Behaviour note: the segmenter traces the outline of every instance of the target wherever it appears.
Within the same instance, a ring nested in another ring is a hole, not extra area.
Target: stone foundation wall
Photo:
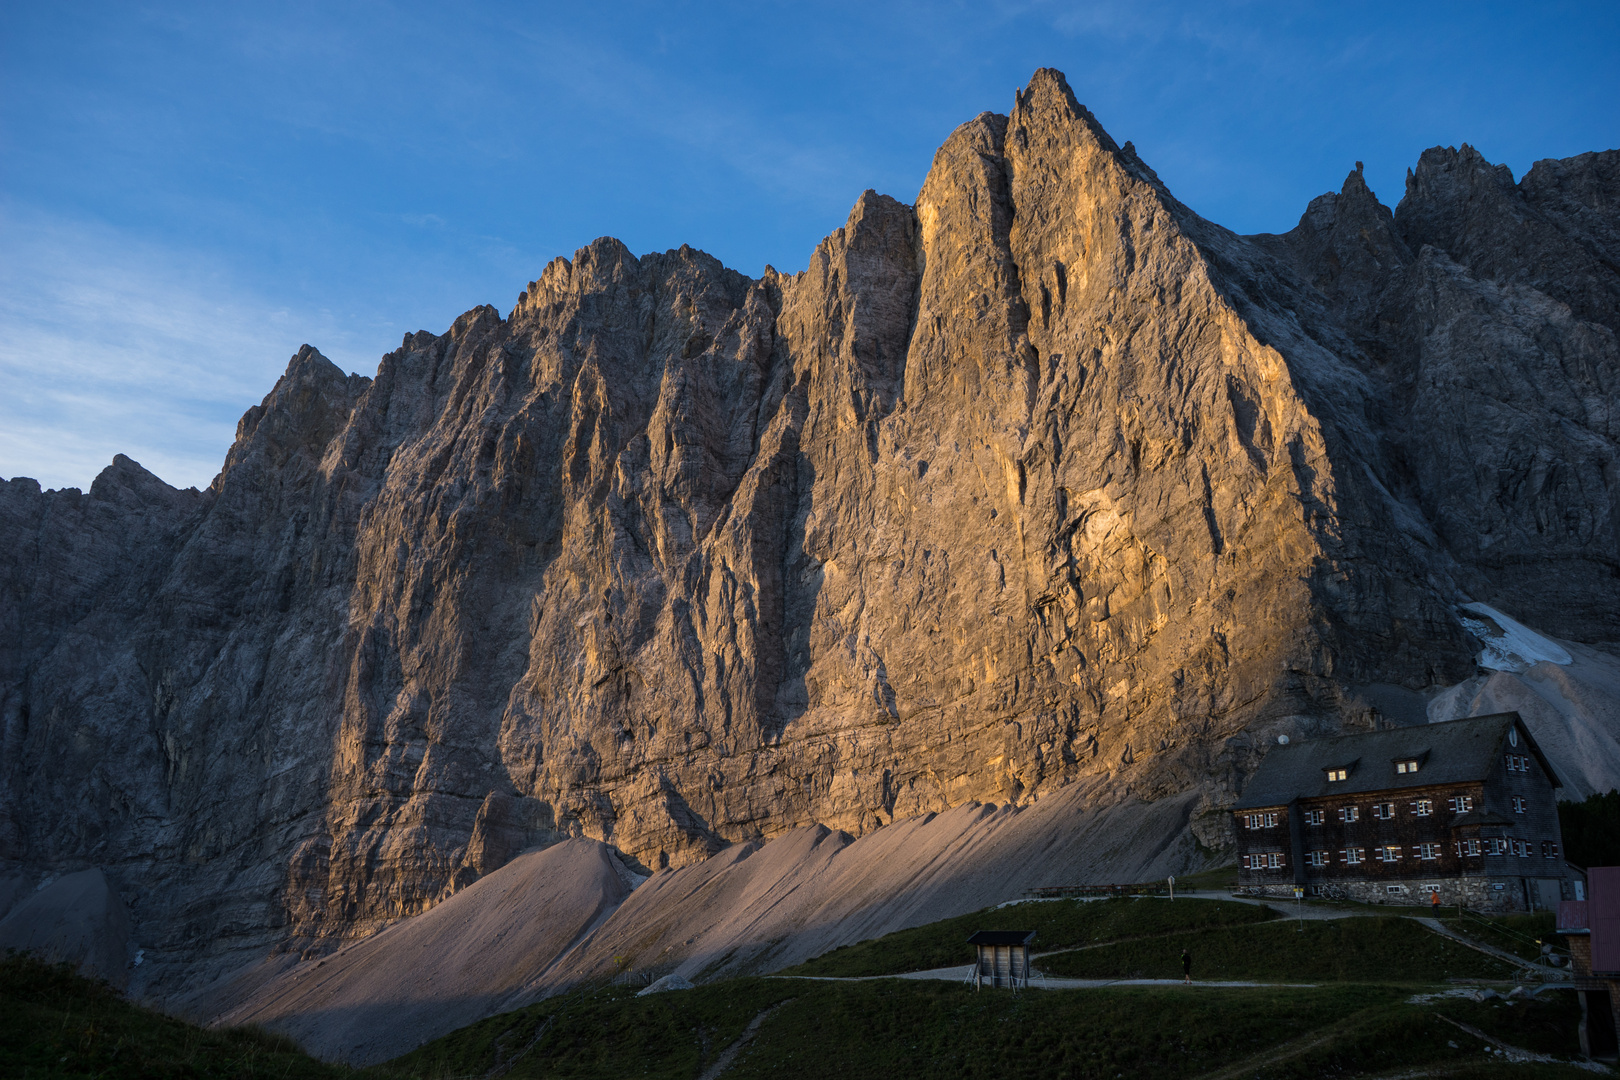
[[[1524,889],[1519,878],[1498,879],[1478,877],[1424,877],[1389,881],[1345,880],[1304,886],[1308,897],[1336,897],[1364,903],[1404,906],[1429,906],[1431,886],[1437,887],[1443,907],[1463,906],[1475,911],[1492,912],[1526,911]],[[1279,883],[1248,887],[1242,891],[1250,895],[1293,899],[1293,883]]]

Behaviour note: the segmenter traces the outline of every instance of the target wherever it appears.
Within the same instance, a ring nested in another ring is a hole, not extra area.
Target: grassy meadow
[[[333,1078],[368,1080],[699,1078],[724,1063],[723,1077],[953,1078],[984,1073],[1010,1079],[1064,1077],[1128,1080],[1418,1076],[1533,1080],[1594,1075],[1568,1063],[1508,1063],[1489,1040],[1568,1059],[1576,1053],[1579,1007],[1573,993],[1549,990],[1533,997],[1476,1001],[1459,995],[1455,979],[1504,980],[1509,965],[1441,939],[1409,920],[1383,915],[1297,925],[1262,907],[1215,901],[1141,900],[1027,903],[949,920],[834,951],[795,970],[809,976],[739,978],[641,998],[623,986],[592,986],[469,1025],[385,1064],[362,1070],[316,1061],[283,1038],[254,1030],[208,1031],[132,1005],[104,985],[21,956],[0,961],[0,1077]],[[887,978],[898,971],[968,963],[967,934],[986,927],[1037,929],[1037,947],[1055,951],[1037,962],[1050,975],[1178,977],[1183,946],[1193,952],[1196,977],[1309,982],[1311,987],[1118,986],[1084,990],[976,991],[961,982]]]
[[[991,909],[890,934],[883,937],[835,949],[804,964],[784,970],[782,974],[840,977],[864,977],[926,970],[970,963],[975,955],[965,940],[977,930],[1035,930],[1034,953],[1168,934],[1260,923],[1278,918],[1276,911],[1263,906],[1216,900],[1169,900],[1145,898],[1133,899],[1035,901]]]

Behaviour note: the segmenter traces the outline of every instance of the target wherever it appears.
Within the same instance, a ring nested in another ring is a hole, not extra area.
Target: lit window
[[[1413,804],[1413,811],[1416,816],[1422,817],[1431,816],[1434,812],[1434,803],[1432,799],[1418,799]]]
[[[1424,843],[1419,845],[1419,856],[1421,860],[1428,861],[1433,861],[1439,859],[1439,844],[1435,843]]]
[[[1386,845],[1378,849],[1380,860],[1387,863],[1399,862],[1401,858],[1401,848],[1397,845]]]
[[[1343,768],[1331,769],[1327,771],[1327,777],[1330,782],[1334,782],[1343,781],[1347,779],[1348,770]]]
[[[1396,763],[1396,773],[1403,774],[1416,773],[1419,769],[1419,762],[1416,760],[1404,760]]]
[[[1341,822],[1355,822],[1359,820],[1359,807],[1354,806],[1342,807],[1339,814]]]

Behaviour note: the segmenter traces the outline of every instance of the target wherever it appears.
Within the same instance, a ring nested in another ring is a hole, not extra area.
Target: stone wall
[[[1414,877],[1402,879],[1344,880],[1305,886],[1308,897],[1325,896],[1372,904],[1428,907],[1430,899],[1431,886],[1437,887],[1443,907],[1463,906],[1475,911],[1490,912],[1513,912],[1526,910],[1524,879],[1515,877]],[[1247,895],[1293,899],[1292,883],[1268,883],[1249,887],[1242,890]],[[1342,891],[1342,897],[1332,892],[1334,888]]]

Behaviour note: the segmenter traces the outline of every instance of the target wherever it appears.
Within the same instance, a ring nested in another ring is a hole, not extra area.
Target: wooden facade
[[[1358,900],[1420,905],[1438,893],[1442,903],[1491,910],[1546,910],[1574,896],[1571,872],[1564,860],[1556,804],[1558,780],[1516,713],[1510,713],[1303,743],[1271,751],[1234,810],[1241,883],[1250,890],[1289,895],[1299,886],[1309,894],[1343,895]]]
[[[1030,975],[1029,950],[1035,931],[979,931],[969,938],[967,943],[976,946],[977,958],[974,973],[974,983],[976,990],[984,986],[1018,988],[1027,987]]]
[[[1574,989],[1580,996],[1582,1016],[1579,1032],[1582,1053],[1590,1057],[1612,1061],[1620,1057],[1620,951],[1620,867],[1589,868],[1587,899],[1560,903],[1556,916],[1556,932],[1564,936],[1573,960]]]

